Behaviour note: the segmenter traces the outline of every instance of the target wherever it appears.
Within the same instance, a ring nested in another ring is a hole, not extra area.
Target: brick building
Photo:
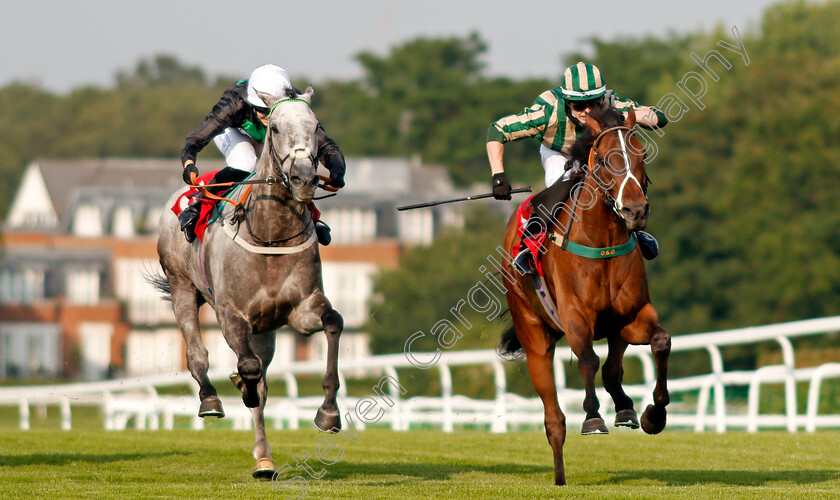
[[[101,159],[97,160],[37,160],[27,166],[5,221],[0,264],[0,378],[77,377],[96,379],[112,376],[169,372],[186,369],[183,342],[170,307],[146,281],[144,275],[158,271],[155,230],[166,200],[181,184],[178,160],[132,159]],[[347,158],[347,186],[338,196],[318,202],[324,220],[332,226],[333,244],[321,248],[325,292],[345,320],[341,357],[369,356],[368,335],[363,329],[374,275],[382,267],[395,267],[405,246],[430,243],[443,226],[462,224],[460,215],[451,205],[407,212],[396,212],[396,205],[457,196],[443,168],[414,166],[409,160],[394,158]],[[322,333],[306,338],[288,329],[279,330],[273,367],[295,359],[324,359],[326,345]],[[223,339],[212,310],[204,305],[200,316],[212,368],[235,368],[235,358]],[[200,161],[202,172],[223,168],[221,161]]]

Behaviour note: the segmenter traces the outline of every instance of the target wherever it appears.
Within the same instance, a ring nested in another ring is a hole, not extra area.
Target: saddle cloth
[[[203,242],[203,238],[208,225],[215,220],[217,200],[202,198],[198,220],[195,229],[195,233],[199,240]],[[198,195],[198,190],[191,187],[179,196],[171,208],[172,212],[177,216],[190,204],[194,196]],[[204,173],[198,176],[197,182],[202,185],[210,183],[218,170]],[[313,218],[313,223],[320,221],[320,213],[313,202],[308,202],[307,206],[311,213]],[[243,186],[240,185],[230,188],[216,195],[223,197],[230,197],[232,193]]]
[[[539,276],[544,276],[540,257],[544,243],[548,234],[544,232],[534,235],[529,234],[525,236],[524,232],[525,226],[533,211],[533,208],[530,203],[532,199],[535,195],[530,195],[518,208],[516,214],[516,228],[521,240],[512,246],[511,251],[511,256],[516,256],[523,245],[530,250],[534,258],[536,270]]]

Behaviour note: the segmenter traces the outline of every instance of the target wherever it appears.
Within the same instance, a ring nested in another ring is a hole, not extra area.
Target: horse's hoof
[[[665,428],[666,424],[667,410],[663,407],[659,407],[649,404],[643,413],[641,421],[641,426],[644,432],[648,434],[658,434]]]
[[[334,433],[338,432],[341,428],[341,422],[338,410],[331,411],[327,411],[320,407],[314,420],[315,425],[320,431]]]
[[[245,384],[242,378],[239,374],[238,372],[234,372],[230,375],[230,379],[234,386],[241,391],[244,391]]]
[[[255,478],[266,479],[271,479],[275,472],[276,467],[275,464],[271,458],[262,458],[257,461],[254,469],[251,475]]]
[[[225,414],[220,399],[216,396],[209,396],[203,400],[202,400],[198,414],[199,417],[211,417],[224,418]]]
[[[621,427],[627,427],[631,429],[638,429],[640,426],[637,416],[636,412],[632,409],[624,409],[616,412],[615,422],[614,426]]]
[[[603,434],[608,434],[609,432],[607,427],[603,419],[599,417],[596,417],[585,420],[583,424],[581,432],[582,435]]]

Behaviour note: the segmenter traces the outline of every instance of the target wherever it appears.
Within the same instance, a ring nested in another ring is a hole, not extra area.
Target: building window
[[[335,309],[342,315],[346,327],[353,328],[361,326],[367,320],[367,303],[372,291],[372,277],[376,270],[375,264],[367,264],[355,263],[349,264],[324,262],[323,267],[324,292]]]
[[[135,236],[135,226],[131,207],[127,206],[118,206],[114,212],[112,220],[112,233],[115,237],[128,239]]]
[[[90,305],[98,303],[100,295],[100,275],[98,271],[94,269],[74,268],[69,270],[66,275],[66,293],[68,301],[75,304]]]
[[[81,204],[77,206],[73,215],[72,230],[74,235],[80,237],[101,237],[103,232],[101,212],[99,206],[88,204]]]
[[[39,376],[55,376],[59,374],[60,360],[60,337],[57,325],[46,323],[39,324],[19,323],[0,324],[0,345],[3,349],[0,353],[0,376],[11,378],[27,378]]]
[[[26,269],[5,269],[0,272],[0,303],[15,303],[28,304],[44,300],[44,270],[36,269],[24,268]]]
[[[79,335],[81,339],[82,358],[82,371],[85,378],[89,380],[98,380],[106,377],[111,360],[111,342],[114,328],[112,324],[108,323],[97,323],[85,322],[80,324],[79,329]]]
[[[434,220],[432,211],[416,211],[401,212],[398,216],[399,232],[399,240],[405,243],[426,245],[431,244],[434,236]]]
[[[375,239],[376,235],[376,215],[374,209],[348,208],[324,210],[321,219],[331,227],[331,234],[333,242],[340,244],[354,244],[363,243]]]

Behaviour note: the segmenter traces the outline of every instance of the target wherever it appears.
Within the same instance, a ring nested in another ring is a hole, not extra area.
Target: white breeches
[[[238,129],[234,128],[226,128],[224,132],[218,135],[214,138],[214,142],[225,158],[227,166],[240,170],[251,172],[255,170],[258,158],[262,150],[262,143],[259,143],[245,133]]]
[[[545,184],[547,188],[559,180],[567,180],[571,178],[571,169],[567,171],[564,169],[569,157],[560,152],[550,149],[543,145],[540,145],[540,152],[541,162],[545,172]]]

